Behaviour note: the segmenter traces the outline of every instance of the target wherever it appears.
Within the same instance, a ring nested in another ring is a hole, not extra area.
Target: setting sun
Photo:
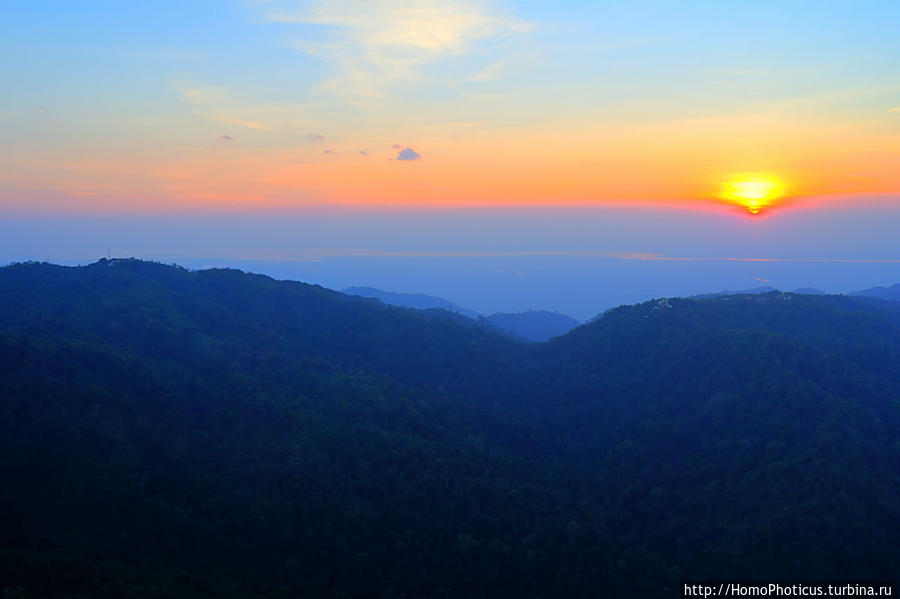
[[[749,175],[745,174],[736,176],[725,182],[722,187],[719,197],[724,200],[743,206],[749,213],[756,214],[765,208],[771,205],[784,195],[785,184],[775,176],[753,174]]]

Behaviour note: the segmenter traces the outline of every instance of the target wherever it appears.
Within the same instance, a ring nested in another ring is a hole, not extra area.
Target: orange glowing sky
[[[787,7],[779,1],[724,7],[715,2],[658,3],[652,20],[641,10],[577,2],[540,6],[529,3],[464,1],[428,2],[338,0],[235,2],[162,3],[154,8],[58,2],[51,20],[47,5],[14,7],[7,20],[0,66],[8,85],[0,106],[0,211],[141,211],[355,205],[388,206],[577,205],[630,204],[739,205],[753,214],[812,199],[878,194],[892,200],[900,190],[900,53],[889,24],[900,21],[896,2],[875,2],[863,12],[848,6]]]

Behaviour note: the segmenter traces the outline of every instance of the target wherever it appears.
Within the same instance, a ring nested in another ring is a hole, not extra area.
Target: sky
[[[394,290],[439,293],[482,310],[542,308],[567,310],[584,318],[609,304],[660,295],[754,286],[758,279],[844,291],[868,285],[900,283],[900,245],[893,231],[900,215],[900,3],[892,1],[834,2],[531,2],[359,0],[159,0],[152,2],[6,0],[0,29],[0,262],[37,258],[74,264],[112,253],[195,265],[230,265],[337,287],[367,284]]]

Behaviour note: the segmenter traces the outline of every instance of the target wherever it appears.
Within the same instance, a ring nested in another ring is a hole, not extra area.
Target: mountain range
[[[420,309],[442,309],[461,314],[469,318],[478,319],[480,315],[478,312],[461,307],[444,298],[418,293],[401,293],[384,291],[373,287],[358,286],[346,288],[341,291],[346,294],[378,299],[386,304],[397,306]]]
[[[871,297],[894,301],[900,301],[900,284],[895,284],[894,286],[888,287],[879,286],[863,290],[852,292],[850,295]]]
[[[413,294],[389,292],[370,287],[352,287],[343,289],[343,293],[365,297],[375,298],[386,304],[417,309],[441,309],[466,316],[485,326],[518,338],[535,342],[542,342],[564,334],[579,325],[578,321],[564,314],[542,310],[532,310],[515,313],[498,313],[482,315],[474,311],[459,306],[447,299],[419,293]]]
[[[617,308],[546,343],[526,343],[443,309],[409,310],[311,285],[224,269],[197,271],[135,260],[103,260],[80,268],[31,263],[0,268],[0,587],[5,597],[595,597],[671,597],[689,579],[887,580],[895,576],[900,550],[900,303],[870,298],[771,292],[693,299],[662,299]]]

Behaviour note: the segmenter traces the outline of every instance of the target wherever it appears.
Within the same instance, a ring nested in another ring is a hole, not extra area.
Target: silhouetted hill
[[[774,291],[778,291],[774,288],[769,286],[763,286],[745,290],[723,290],[719,292],[694,295],[688,299],[709,299],[723,296],[740,295],[757,294],[768,293]]]
[[[851,292],[850,295],[871,297],[893,301],[900,301],[900,284],[897,284],[890,287],[877,286],[872,288]]]
[[[477,312],[461,307],[444,298],[418,293],[417,294],[389,292],[370,287],[350,287],[341,291],[346,294],[379,299],[385,304],[418,309],[442,309],[452,312],[458,313],[476,320],[480,316]]]
[[[858,558],[837,547],[842,533],[860,540],[857,556],[866,554],[872,576],[885,575],[890,567],[878,545],[860,539],[842,516],[847,499],[838,488],[857,497],[869,519],[895,518],[899,509],[887,499],[899,480],[888,471],[900,465],[900,419],[900,332],[897,317],[841,296],[818,297],[773,293],[700,301],[668,300],[618,308],[600,320],[544,345],[544,361],[557,363],[552,398],[546,413],[547,427],[567,432],[567,449],[578,463],[593,455],[594,466],[611,485],[618,480],[615,511],[634,526],[635,539],[653,537],[663,546],[691,546],[678,565],[684,574],[720,577],[772,575],[789,577],[801,569],[821,579],[840,553],[854,563]],[[714,555],[723,548],[702,548],[705,540],[720,538],[757,538],[756,543],[731,545],[728,557]],[[823,524],[799,534],[797,523],[808,516]],[[689,531],[671,523],[680,517],[693,523]],[[870,475],[885,476],[886,487],[874,482]],[[895,555],[897,544],[882,538],[891,548],[886,551]],[[870,483],[879,488],[863,500]],[[813,545],[824,551],[813,557]],[[707,509],[719,515],[709,520]]]
[[[87,267],[69,268],[43,264],[15,265],[4,269],[0,287],[4,308],[0,316],[0,330],[23,335],[49,331],[59,338],[74,334],[96,343],[114,343],[126,350],[164,359],[176,349],[202,361],[237,349],[256,362],[261,356],[328,359],[352,368],[367,368],[415,378],[429,377],[429,383],[460,382],[459,366],[476,356],[490,363],[516,346],[504,337],[440,310],[406,310],[351,297],[322,287],[224,269],[197,271],[137,260],[103,260]],[[395,361],[396,353],[409,354],[411,360]],[[445,372],[434,380],[435,368]]]
[[[814,288],[805,287],[807,288],[799,288],[794,290],[793,293],[799,294],[812,295],[828,295],[824,291]]]
[[[491,326],[530,341],[542,342],[566,333],[579,325],[578,321],[564,314],[540,310],[533,310],[519,313],[495,313],[484,318]]]
[[[655,301],[616,309],[545,344],[522,344],[448,313],[396,308],[317,287],[229,270],[198,271],[131,260],[114,260],[76,268],[24,263],[0,269],[0,566],[0,590],[15,597],[525,597],[674,596],[682,579],[889,579],[900,557],[900,313],[879,300],[776,293]]]
[[[377,299],[386,304],[424,310],[434,310],[438,309],[465,316],[477,322],[522,340],[542,342],[567,332],[579,324],[576,320],[563,314],[545,311],[531,311],[516,313],[497,313],[483,317],[476,312],[459,306],[443,298],[421,294],[412,294],[389,292],[370,287],[351,287],[343,290],[344,294]]]

